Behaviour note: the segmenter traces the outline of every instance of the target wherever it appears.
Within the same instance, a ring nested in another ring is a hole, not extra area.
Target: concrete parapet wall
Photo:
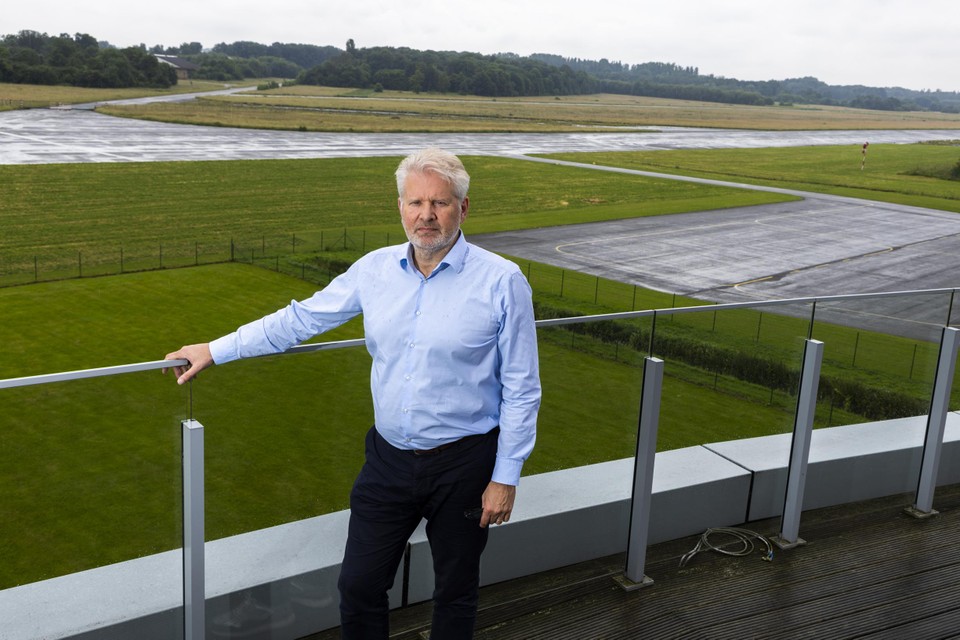
[[[348,512],[343,511],[206,543],[207,637],[229,637],[247,629],[231,628],[231,611],[244,608],[260,617],[263,630],[245,637],[281,639],[299,637],[338,625],[336,582],[346,536]],[[18,639],[79,638],[86,640],[110,640],[132,637],[163,640],[182,637],[181,552],[172,551],[0,591],[0,636]],[[482,565],[482,583],[490,584],[626,550],[634,460],[626,459],[526,477],[521,481],[514,516],[509,524],[493,528]],[[710,527],[731,526],[780,515],[785,489],[791,435],[785,434],[714,444],[658,453],[655,462],[649,541],[654,543],[699,533]],[[804,510],[913,491],[917,485],[926,418],[920,417],[814,430],[804,497]],[[432,591],[432,564],[423,526],[411,538],[408,557],[389,596],[394,607],[428,600]],[[960,414],[950,413],[937,482],[942,485],[960,482]]]

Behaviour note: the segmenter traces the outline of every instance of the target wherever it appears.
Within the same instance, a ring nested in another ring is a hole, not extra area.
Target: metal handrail
[[[839,301],[892,297],[908,295],[958,294],[960,288],[930,289],[807,297],[743,302],[725,303],[633,311],[537,320],[536,327],[546,327],[591,322],[604,321],[739,309],[751,309]],[[187,365],[189,361],[181,360],[162,360],[13,378],[0,380],[0,389],[13,388],[139,372]],[[297,345],[277,355],[294,354],[357,347],[365,344],[364,338]]]

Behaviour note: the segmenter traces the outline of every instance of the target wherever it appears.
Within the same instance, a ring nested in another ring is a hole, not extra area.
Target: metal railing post
[[[183,458],[182,462],[183,482],[183,578],[184,600],[184,640],[204,640],[205,630],[204,525],[204,441],[203,426],[193,419],[182,421]]]
[[[794,427],[783,513],[780,533],[772,538],[772,542],[782,549],[788,549],[805,543],[798,535],[815,413],[817,396],[823,353],[823,342],[807,339],[805,345]]]
[[[659,358],[647,357],[644,362],[643,380],[636,452],[625,573],[615,579],[626,591],[634,590],[651,585],[654,581],[644,574],[646,550],[648,539],[650,510],[662,387],[664,363]]]
[[[907,513],[918,518],[925,518],[939,513],[932,508],[933,498],[936,486],[944,433],[960,340],[960,329],[945,326],[943,330],[936,373],[927,423],[919,480],[914,504],[906,509]]]

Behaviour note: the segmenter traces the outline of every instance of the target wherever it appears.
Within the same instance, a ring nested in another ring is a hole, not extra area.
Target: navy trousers
[[[496,457],[498,428],[485,435],[468,437],[443,450],[420,455],[392,447],[372,428],[366,437],[366,460],[355,482],[350,499],[351,511],[347,544],[339,580],[341,621],[341,637],[345,640],[387,640],[389,633],[389,606],[387,592],[392,585],[409,537],[425,517],[435,572],[434,608],[430,640],[467,640],[473,636],[479,593],[479,561],[487,540],[487,530],[479,526],[479,518],[466,516],[466,512],[481,506],[482,495],[491,478]]]

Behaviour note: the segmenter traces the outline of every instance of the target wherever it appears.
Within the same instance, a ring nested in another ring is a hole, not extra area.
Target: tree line
[[[206,50],[200,42],[119,49],[85,34],[50,36],[28,30],[0,38],[0,82],[114,87],[125,86],[169,86],[177,81],[170,66],[156,63],[153,53],[180,56],[197,66],[191,77],[220,81],[271,77],[293,79],[299,83],[379,90],[454,93],[498,97],[608,93],[751,105],[812,104],[854,107],[890,111],[930,111],[960,113],[960,92],[915,91],[897,87],[879,88],[860,85],[829,85],[813,77],[760,81],[748,81],[702,74],[697,67],[658,62],[631,64],[607,60],[586,60],[550,54],[535,54],[523,57],[510,53],[487,55],[469,52],[423,51],[399,47],[358,47],[351,38],[344,48],[279,42],[267,45],[250,41],[220,43]]]
[[[586,94],[597,92],[597,83],[585,72],[572,70],[569,66],[555,67],[533,59],[516,56],[488,55],[466,52],[440,52],[387,47],[357,48],[350,39],[344,52],[307,70],[298,77],[298,82],[305,84],[423,92],[447,92],[494,97]]]
[[[0,82],[46,85],[65,85],[100,88],[142,87],[167,88],[178,83],[175,70],[141,48],[133,47],[121,49],[104,45],[88,34],[50,36],[32,31],[22,31],[17,34],[4,36],[0,40]]]
[[[850,107],[890,111],[935,111],[951,113],[960,113],[960,93],[953,91],[927,90],[919,91],[896,87],[879,88],[862,85],[829,85],[811,76],[781,80],[749,81],[711,75],[700,75],[698,67],[682,67],[676,64],[655,62],[630,65],[603,59],[596,61],[534,53],[533,58],[555,65],[566,65],[575,70],[583,70],[596,78],[610,83],[603,88],[607,92],[713,101],[743,102],[752,100],[754,104],[812,104]],[[715,97],[688,97],[704,94]],[[618,84],[628,91],[617,89]]]
[[[152,46],[149,53],[181,56],[199,67],[191,76],[200,79],[223,81],[262,78],[277,78],[294,79],[305,70],[341,53],[342,49],[331,46],[321,46],[305,44],[277,43],[266,45],[250,41],[239,41],[232,43],[218,43],[207,52],[199,42],[185,43],[177,47]]]

